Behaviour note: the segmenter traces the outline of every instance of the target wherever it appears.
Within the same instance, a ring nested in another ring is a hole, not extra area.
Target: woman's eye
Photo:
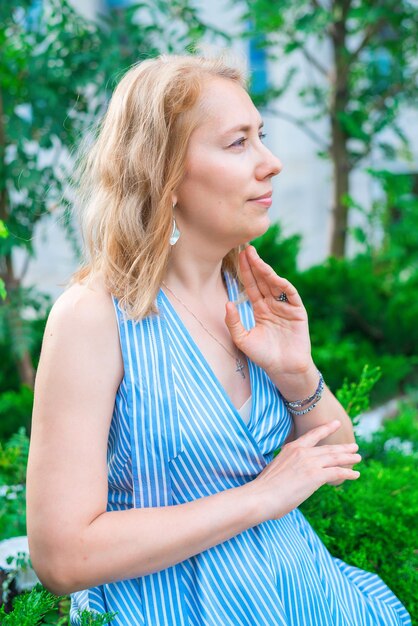
[[[245,143],[247,140],[247,138],[243,137],[233,143],[230,147],[242,147]],[[260,133],[259,132],[259,136],[260,140],[264,140],[265,136],[266,138],[266,133],[262,133],[264,132]]]
[[[238,146],[243,146],[244,144],[247,139],[244,137],[243,137],[239,139],[232,144],[230,145],[233,147]]]

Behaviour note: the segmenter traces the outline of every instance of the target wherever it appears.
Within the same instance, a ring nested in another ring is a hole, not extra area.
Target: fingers
[[[262,297],[267,297],[271,295],[270,288],[268,282],[270,273],[266,271],[266,268],[270,268],[273,275],[277,276],[271,268],[261,260],[256,250],[253,246],[248,246],[244,251],[242,255],[242,262],[246,263],[248,268],[247,273],[251,273],[252,279]],[[263,268],[265,272],[260,272],[261,268]]]
[[[337,420],[315,428],[296,440],[283,446],[279,454],[264,468],[255,481],[256,486],[261,484],[265,493],[270,494],[269,503],[278,501],[273,506],[273,513],[268,515],[275,519],[299,505],[324,484],[333,485],[339,485],[347,480],[357,480],[361,473],[351,467],[361,461],[361,456],[355,451],[359,448],[356,443],[324,445],[316,447],[317,443],[322,439],[338,429],[341,423]],[[280,498],[275,499],[275,494],[279,494],[283,499],[279,504]]]
[[[357,480],[360,476],[360,472],[349,468],[338,467],[336,468],[330,468],[324,469],[326,481],[325,482],[330,485],[335,484],[339,484],[347,480]]]
[[[323,438],[324,432],[332,432],[336,425],[338,429],[337,419],[329,424],[323,425],[313,429],[295,441],[292,446],[297,445],[300,453],[301,449],[305,448],[304,455],[309,454],[310,458],[316,458],[315,465],[319,464],[322,477],[321,483],[335,486],[340,484],[347,480],[356,480],[361,473],[351,468],[362,460],[361,455],[357,453],[358,448],[358,444],[354,442],[345,444],[335,444],[320,446],[315,445]]]
[[[256,250],[253,246],[248,246],[242,254],[243,260],[247,265],[246,272],[251,272],[252,280],[256,283],[258,290],[264,298],[271,297],[277,302],[276,298],[282,293],[286,293],[288,303],[297,306],[303,306],[302,301],[295,287],[286,279],[277,275],[271,267],[260,258]],[[283,302],[278,301],[280,306]]]
[[[322,434],[320,432],[321,426],[310,431],[303,436],[294,441],[293,444],[287,444],[291,447],[298,450],[306,459],[308,454],[315,462],[319,462],[320,466],[324,468],[341,466],[350,468],[361,461],[362,457],[357,451],[358,447],[358,443],[334,444],[319,446],[304,445],[308,439],[307,435],[314,433],[314,438],[310,440],[316,440]]]
[[[263,295],[255,278],[246,253],[248,247],[240,254],[239,259],[241,275],[244,287],[250,300],[253,304],[258,300],[263,298]]]
[[[226,305],[226,311],[225,322],[228,328],[232,338],[235,344],[239,347],[241,342],[247,334],[247,331],[244,327],[241,321],[237,308],[234,303],[228,302]]]
[[[357,452],[358,448],[358,444],[354,442],[353,443],[335,444],[317,446],[315,449],[319,455],[319,453],[324,454],[332,454],[336,451],[343,453],[349,453],[353,454]]]
[[[339,467],[350,466],[350,468],[361,461],[361,455],[353,453],[343,453],[335,452],[328,455],[322,457],[323,468],[332,467]]]

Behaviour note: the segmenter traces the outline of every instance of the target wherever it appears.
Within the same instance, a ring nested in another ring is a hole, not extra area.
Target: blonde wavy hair
[[[105,115],[100,124],[94,144],[80,159],[78,192],[81,224],[84,243],[84,263],[73,276],[72,282],[87,282],[98,273],[103,277],[106,287],[119,301],[120,305],[132,319],[140,319],[156,310],[155,300],[165,274],[170,251],[169,241],[172,228],[172,194],[183,178],[185,171],[185,160],[189,139],[199,122],[199,97],[206,80],[214,76],[231,80],[246,88],[246,81],[242,70],[233,66],[221,57],[163,55],[139,63],[128,71],[116,87]],[[238,249],[232,249],[224,259],[222,268],[238,278]]]

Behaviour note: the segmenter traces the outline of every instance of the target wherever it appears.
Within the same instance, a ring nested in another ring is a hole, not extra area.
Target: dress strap
[[[169,463],[182,449],[181,432],[166,328],[162,315],[153,314],[139,321],[129,320],[114,297],[114,303],[117,316],[126,380],[130,392],[128,396],[134,494],[134,507],[139,508],[168,506],[173,504]],[[139,578],[145,622],[147,626],[162,624],[169,626],[188,626],[189,622],[184,597],[180,566],[176,565],[159,572]]]

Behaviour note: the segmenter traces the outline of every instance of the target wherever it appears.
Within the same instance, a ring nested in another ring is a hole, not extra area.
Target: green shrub
[[[0,373],[0,392],[11,389],[18,389],[20,382],[18,372],[15,361],[11,355],[11,350],[10,341],[7,340],[0,335],[0,360],[1,364]]]
[[[0,438],[5,439],[11,437],[22,425],[28,433],[31,419],[33,400],[33,390],[25,385],[21,385],[17,390],[11,390],[0,393]]]
[[[23,428],[4,443],[0,442],[0,485],[5,489],[5,493],[0,499],[1,504],[0,509],[0,540],[16,536],[26,535],[26,491],[25,487],[26,479],[26,470],[29,447],[29,440]]]
[[[385,420],[384,427],[375,432],[370,440],[362,442],[362,456],[364,461],[370,459],[384,463],[388,467],[396,465],[399,459],[399,450],[405,449],[408,455],[412,455],[412,460],[417,461],[418,449],[418,410],[416,401],[409,403],[405,401],[400,404],[399,414],[393,419]]]
[[[349,383],[346,378],[343,384],[336,394],[337,398],[344,407],[350,417],[351,416],[354,423],[356,423],[359,415],[367,411],[370,407],[370,394],[373,387],[377,382],[381,376],[381,372],[380,368],[370,368],[367,363],[363,368],[358,383]]]
[[[0,607],[0,622],[1,626],[62,626],[68,624],[69,600],[65,597],[54,596],[40,585],[37,585],[31,592],[22,594],[14,598],[13,609],[9,614],[5,612],[4,607]],[[98,614],[85,610],[79,613],[79,626],[103,626],[111,621],[116,614],[112,613]]]
[[[298,273],[297,268],[297,259],[301,242],[301,235],[293,235],[289,237],[285,237],[282,232],[282,229],[279,223],[274,223],[264,235],[254,240],[252,243],[257,249],[259,254],[265,262],[272,266],[279,275],[285,277],[292,282]]]
[[[34,289],[21,289],[16,292],[10,292],[8,300],[0,308],[0,440],[5,440],[17,431],[19,427],[24,426],[29,434],[33,401],[33,390],[28,386],[23,384],[20,377],[22,373],[22,357],[25,352],[36,369],[38,363],[45,324],[50,305],[50,297],[36,292]],[[28,320],[20,315],[23,310],[28,312]]]
[[[41,623],[45,615],[55,608],[59,600],[45,589],[34,588],[30,593],[26,593],[15,597],[13,604],[13,609],[10,613],[6,613],[4,607],[0,607],[0,624],[6,626],[36,626]]]
[[[418,378],[418,358],[416,352],[418,341],[418,297],[418,267],[411,262],[412,248],[408,256],[392,255],[386,239],[380,250],[370,248],[350,260],[330,258],[320,265],[301,271],[297,270],[298,236],[285,238],[279,226],[274,224],[267,233],[253,242],[260,254],[273,268],[277,273],[289,279],[299,291],[308,313],[309,318],[313,357],[329,386],[334,391],[341,387],[345,377],[356,378],[365,364],[382,369],[382,377],[372,390],[372,403],[378,403],[403,392],[409,384],[416,383]],[[398,250],[405,232],[394,227],[394,247]],[[409,226],[412,219],[412,211],[408,218]],[[414,233],[415,239],[418,228],[417,222]],[[409,231],[409,244],[412,235]]]
[[[418,600],[415,592],[418,587],[418,562],[416,521],[418,517],[418,476],[417,471],[418,449],[418,405],[402,405],[399,416],[395,419],[386,421],[383,427],[375,433],[370,441],[358,440],[363,461],[357,467],[361,473],[360,479],[353,482],[348,481],[337,487],[324,486],[300,507],[319,536],[333,555],[355,566],[378,574],[400,599],[412,615],[413,623],[418,623]],[[409,454],[402,452],[403,447]]]

